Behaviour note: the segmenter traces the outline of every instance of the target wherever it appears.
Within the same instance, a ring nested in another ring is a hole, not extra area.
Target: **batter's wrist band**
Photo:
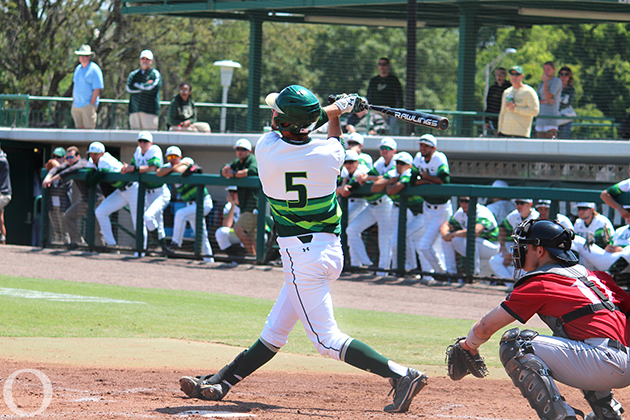
[[[468,347],[474,350],[478,349],[481,345],[489,341],[489,338],[485,339],[482,339],[475,334],[474,329],[474,325],[469,332],[466,338],[465,343]]]

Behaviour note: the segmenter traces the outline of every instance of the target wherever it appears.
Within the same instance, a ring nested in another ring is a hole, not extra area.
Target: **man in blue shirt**
[[[97,113],[99,97],[100,93],[104,86],[102,71],[98,65],[91,61],[93,54],[90,45],[82,45],[75,53],[79,58],[80,63],[75,69],[73,77],[73,103],[71,111],[77,129],[94,129],[97,121]]]

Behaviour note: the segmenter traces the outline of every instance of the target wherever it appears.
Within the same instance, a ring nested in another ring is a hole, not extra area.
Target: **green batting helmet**
[[[292,85],[285,88],[279,93],[271,93],[266,98],[266,103],[275,110],[278,114],[274,119],[275,123],[281,131],[288,131],[294,133],[306,134],[311,132],[314,128],[321,114],[321,106],[319,101],[315,95],[309,90],[299,85]]]

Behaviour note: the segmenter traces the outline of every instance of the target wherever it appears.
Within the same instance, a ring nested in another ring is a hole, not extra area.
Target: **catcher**
[[[565,402],[556,385],[555,380],[581,390],[593,411],[584,418],[588,420],[622,419],[623,407],[613,398],[612,389],[630,385],[630,375],[624,374],[630,368],[627,346],[630,334],[626,315],[630,310],[630,295],[617,286],[612,278],[605,272],[592,272],[577,263],[577,258],[570,249],[574,234],[555,221],[543,220],[526,220],[515,228],[512,256],[517,272],[525,272],[516,282],[512,293],[496,308],[487,314],[472,327],[467,337],[450,348],[449,375],[456,380],[460,379],[475,367],[464,366],[461,358],[454,357],[455,353],[469,354],[473,360],[479,358],[478,350],[494,333],[516,320],[524,323],[537,313],[553,332],[553,336],[543,336],[534,331],[515,328],[506,331],[500,339],[499,355],[508,375],[541,419],[574,419],[582,413]]]

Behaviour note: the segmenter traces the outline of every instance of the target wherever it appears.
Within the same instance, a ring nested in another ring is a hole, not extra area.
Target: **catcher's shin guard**
[[[605,392],[597,393],[594,391],[582,391],[585,397],[593,411],[586,417],[592,420],[623,420],[622,414],[624,410],[619,402],[613,398],[613,393],[611,392],[604,396],[605,397],[598,398],[598,394],[600,395]]]
[[[550,375],[549,369],[542,360],[533,354],[530,343],[537,333],[527,330],[521,332],[517,327],[505,332],[501,339],[500,346],[500,359],[505,368],[507,374],[541,419],[548,420],[575,419],[576,413],[564,400]]]

